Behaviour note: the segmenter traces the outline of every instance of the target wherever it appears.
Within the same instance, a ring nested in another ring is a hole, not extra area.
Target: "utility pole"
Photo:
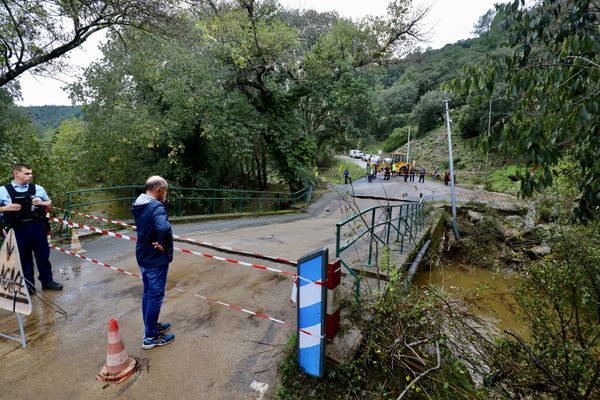
[[[409,165],[410,163],[410,142],[411,128],[409,124],[408,129],[408,134],[407,151],[406,161]]]
[[[446,116],[448,139],[449,160],[451,191],[452,222],[452,226],[456,239],[460,239],[460,235],[458,230],[457,219],[456,203],[455,184],[454,174],[453,159],[452,144],[451,133],[451,121],[449,115],[449,108],[448,104],[449,100],[445,100]]]
[[[489,181],[489,177],[488,173],[489,169],[489,144],[491,133],[491,124],[492,102],[492,98],[490,94],[489,106],[488,123],[488,127],[486,145],[486,150],[485,171],[485,183],[487,187],[487,185]]]

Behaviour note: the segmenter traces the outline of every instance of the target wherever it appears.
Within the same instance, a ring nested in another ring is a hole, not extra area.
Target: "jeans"
[[[155,338],[158,334],[158,320],[162,304],[164,299],[164,295],[168,271],[168,264],[149,268],[140,266],[143,282],[142,307],[142,314],[145,327],[145,338]]]
[[[35,256],[36,263],[39,275],[38,278],[43,285],[52,282],[53,278],[51,269],[52,267],[49,260],[50,252],[46,231],[42,223],[34,222],[19,227],[14,230],[18,248],[24,277],[28,282],[28,286],[35,286],[34,277],[34,267],[33,256]]]

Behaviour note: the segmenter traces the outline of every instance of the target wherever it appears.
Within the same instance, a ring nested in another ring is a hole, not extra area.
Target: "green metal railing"
[[[314,188],[308,187],[293,193],[207,188],[192,188],[170,187],[168,197],[171,210],[171,215],[176,216],[226,213],[252,211],[269,211],[287,209],[303,201],[310,202]],[[71,210],[106,205],[111,208],[110,213],[113,217],[128,218],[132,203],[143,190],[143,186],[120,186],[79,190],[66,193],[67,201],[67,219]]]
[[[373,246],[380,242],[389,251],[391,240],[398,244],[400,252],[404,252],[405,242],[411,243],[416,240],[417,233],[425,227],[425,216],[423,198],[418,202],[413,202],[397,205],[375,206],[361,211],[336,224],[336,258],[340,259],[342,264],[355,280],[354,288],[356,301],[360,301],[360,283],[361,277],[341,258],[343,252],[353,247],[360,240],[366,236],[368,240],[368,253],[366,267],[373,267]],[[347,239],[342,245],[342,236],[344,228],[350,228],[350,232],[346,233]]]

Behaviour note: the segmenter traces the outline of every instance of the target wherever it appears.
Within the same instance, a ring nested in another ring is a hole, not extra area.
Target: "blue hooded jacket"
[[[145,194],[141,194],[133,204],[132,211],[137,229],[136,258],[139,265],[146,268],[168,265],[173,260],[173,239],[172,228],[164,204],[156,199]],[[163,246],[164,251],[157,250],[151,243],[156,242]]]

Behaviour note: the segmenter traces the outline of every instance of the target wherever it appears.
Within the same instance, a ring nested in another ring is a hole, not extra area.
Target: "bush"
[[[426,93],[423,95],[413,110],[412,117],[418,126],[419,136],[423,135],[443,122],[445,113],[445,100],[450,98],[450,94],[435,90]]]
[[[408,130],[407,126],[402,128],[397,128],[393,131],[385,142],[383,146],[383,151],[388,152],[392,152],[399,148],[408,142]]]

